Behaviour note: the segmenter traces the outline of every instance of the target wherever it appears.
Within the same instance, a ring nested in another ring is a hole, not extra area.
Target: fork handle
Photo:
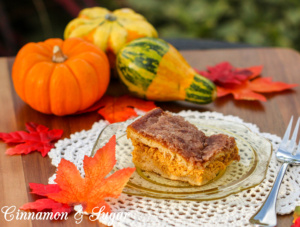
[[[287,163],[283,163],[276,178],[275,182],[267,198],[262,206],[250,219],[250,223],[258,225],[271,226],[276,226],[277,222],[275,206],[276,205],[276,201],[279,189],[286,170],[289,164]]]

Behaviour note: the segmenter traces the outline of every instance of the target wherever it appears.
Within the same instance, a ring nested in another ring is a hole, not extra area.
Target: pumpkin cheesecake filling
[[[207,136],[194,125],[186,121],[180,116],[175,116],[169,113],[163,111],[159,108],[156,108],[134,122],[127,127],[127,137],[131,139],[134,149],[132,153],[133,159],[133,163],[142,170],[154,172],[166,178],[173,180],[178,180],[187,182],[193,185],[202,185],[213,179],[233,161],[239,161],[238,149],[234,138],[223,134]]]

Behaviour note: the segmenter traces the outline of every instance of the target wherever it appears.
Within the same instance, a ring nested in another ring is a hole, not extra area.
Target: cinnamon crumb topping
[[[161,143],[168,148],[178,153],[187,160],[194,162],[195,161],[206,162],[217,153],[228,149],[232,149],[236,146],[234,138],[223,134],[215,135],[208,137],[194,125],[190,123],[180,116],[176,116],[164,111],[160,108],[156,108],[145,115],[128,126],[144,136],[148,137]]]

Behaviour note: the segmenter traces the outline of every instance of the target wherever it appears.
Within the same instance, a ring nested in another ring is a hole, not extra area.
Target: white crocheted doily
[[[251,226],[248,220],[262,204],[266,198],[273,184],[280,166],[276,161],[275,157],[273,152],[265,180],[257,186],[226,197],[218,200],[204,201],[192,201],[156,199],[138,196],[134,196],[123,194],[117,199],[113,199],[109,198],[106,200],[112,209],[112,213],[121,214],[127,214],[113,220],[103,216],[99,220],[106,225],[136,227],[140,226],[144,227],[149,226],[225,226]],[[85,155],[90,155],[91,151],[100,131],[109,123],[102,120],[94,124],[90,130],[78,132],[71,135],[69,139],[60,140],[55,145],[56,147],[49,152],[49,156],[52,160],[52,164],[57,167],[62,157],[74,163],[82,173],[82,162]],[[294,166],[289,166],[282,183],[277,201],[276,208],[278,214],[288,214],[294,211],[295,206],[300,200],[299,182],[298,178],[300,174],[300,167]],[[228,120],[244,124],[252,131],[270,140],[275,151],[282,139],[275,135],[260,132],[257,126],[253,124],[245,122],[237,116],[225,116],[221,113],[211,112],[182,111],[178,114],[187,118],[198,119],[209,119]],[[55,174],[49,178],[49,183],[54,184]]]

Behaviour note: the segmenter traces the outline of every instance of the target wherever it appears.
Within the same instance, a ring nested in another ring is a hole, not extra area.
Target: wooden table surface
[[[299,99],[300,87],[297,87],[292,90],[267,95],[268,102],[250,101],[235,101],[229,96],[218,99],[213,103],[203,106],[180,102],[175,102],[155,103],[165,110],[176,112],[186,109],[196,110],[201,112],[206,111],[214,111],[222,113],[225,115],[234,115],[240,117],[246,122],[250,122],[256,124],[262,132],[267,132],[281,136],[283,135],[291,116],[300,116],[300,104]],[[296,83],[300,84],[300,55],[296,52],[289,49],[275,48],[265,48],[261,49],[252,48],[248,49],[206,50],[180,51],[191,65],[199,69],[204,69],[209,65],[214,65],[222,61],[228,61],[237,67],[244,67],[256,65],[264,65],[263,74],[264,77],[271,76],[275,80],[291,83]],[[95,121],[102,119],[96,112],[73,116],[60,117],[47,115],[42,114],[32,109],[21,100],[15,93],[11,78],[11,70],[14,58],[0,58],[0,132],[10,132],[18,130],[25,130],[24,126],[26,122],[31,121],[45,125],[52,129],[56,128],[64,130],[63,138],[68,138],[71,134],[84,129],[89,130]],[[8,156],[4,154],[7,148],[6,143],[0,142],[0,208],[7,206],[16,206],[17,208],[26,203],[37,199],[38,197],[29,193],[30,191],[28,186],[30,182],[47,184],[49,176],[52,176],[56,169],[51,163],[48,157],[43,158],[38,152],[20,156]],[[0,214],[0,226],[41,226],[45,227],[52,226],[77,226],[71,215],[67,221],[50,221],[14,220],[9,222],[4,220],[4,216],[2,212]],[[107,93],[113,95],[121,95],[128,92],[116,79],[112,80]],[[291,213],[288,215],[278,216],[278,226],[291,226],[293,218]],[[99,223],[88,221],[86,217],[83,222],[84,226],[104,226]]]

